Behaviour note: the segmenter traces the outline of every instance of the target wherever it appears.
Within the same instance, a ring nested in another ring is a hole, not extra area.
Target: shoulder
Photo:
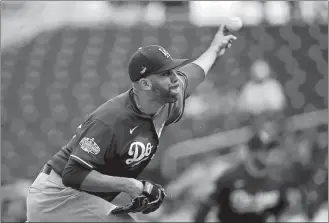
[[[96,119],[100,121],[113,130],[119,125],[123,123],[126,119],[131,119],[132,116],[130,111],[128,108],[129,93],[125,91],[125,93],[119,95],[107,101],[101,105],[90,114],[90,117],[92,117],[92,119]]]
[[[214,198],[216,197],[218,198],[223,195],[227,196],[235,186],[236,182],[243,179],[243,172],[241,172],[241,164],[239,164],[235,166],[226,170],[223,174],[216,179],[214,183],[214,189],[212,194],[210,195]]]
[[[185,74],[179,71],[177,72],[180,86],[180,94],[177,101],[173,103],[170,104],[169,113],[169,117],[167,122],[166,125],[170,125],[170,124],[178,122],[181,118],[184,112],[185,104],[185,100],[187,97],[186,93],[186,89],[188,84],[188,80]]]
[[[238,164],[228,169],[224,171],[224,172],[220,177],[219,176],[215,182],[217,190],[219,188],[231,187],[232,183],[233,185],[235,181],[241,178],[241,175],[243,175],[242,166],[242,164]]]
[[[186,75],[186,74],[181,71],[177,71],[177,74],[179,79],[182,83],[184,88],[188,85],[188,79]]]

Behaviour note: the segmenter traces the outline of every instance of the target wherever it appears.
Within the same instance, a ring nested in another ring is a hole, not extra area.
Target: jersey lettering
[[[255,195],[247,193],[246,191],[242,190],[235,190],[237,191],[233,191],[230,197],[230,201],[232,206],[236,212],[240,213],[253,212],[259,213],[263,211],[268,208],[272,207],[277,203],[279,198],[279,194],[278,191],[264,192],[260,192],[255,194]]]
[[[131,156],[133,157],[126,160],[126,164],[134,166],[147,159],[148,159],[149,155],[151,154],[152,150],[153,147],[151,143],[147,143],[145,147],[145,144],[141,142],[133,142],[130,146],[128,153],[129,156]]]

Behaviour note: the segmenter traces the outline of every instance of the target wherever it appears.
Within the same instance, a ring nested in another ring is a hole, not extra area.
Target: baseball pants
[[[115,215],[109,213],[117,206],[98,197],[63,185],[61,177],[55,172],[52,169],[49,174],[44,173],[40,173],[30,187],[27,199],[27,221],[32,222],[135,222],[135,219],[131,216],[127,214]]]

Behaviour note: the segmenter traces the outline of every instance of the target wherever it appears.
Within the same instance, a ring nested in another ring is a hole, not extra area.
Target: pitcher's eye
[[[170,71],[168,71],[164,73],[163,72],[162,76],[170,76],[171,72]]]

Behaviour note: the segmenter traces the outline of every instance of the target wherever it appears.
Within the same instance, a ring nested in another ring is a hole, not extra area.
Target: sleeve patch
[[[96,155],[100,152],[100,148],[94,140],[94,138],[91,138],[91,139],[87,137],[84,137],[79,143],[81,149],[86,152],[91,154]]]

